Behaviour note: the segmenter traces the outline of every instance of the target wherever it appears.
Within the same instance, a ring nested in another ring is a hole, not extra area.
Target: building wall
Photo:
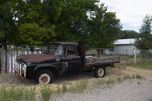
[[[127,55],[125,54],[130,55],[134,55],[134,51],[135,51],[137,55],[138,54],[141,52],[137,49],[136,48],[134,45],[130,44],[128,45],[115,45],[114,48],[114,53],[116,54],[123,55]]]

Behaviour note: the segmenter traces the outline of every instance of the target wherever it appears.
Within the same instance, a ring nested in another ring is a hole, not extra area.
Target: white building
[[[133,55],[136,51],[136,55],[137,54],[141,52],[135,47],[135,43],[136,39],[119,39],[115,41],[114,44],[114,52],[115,54],[126,55],[126,54],[129,55]]]

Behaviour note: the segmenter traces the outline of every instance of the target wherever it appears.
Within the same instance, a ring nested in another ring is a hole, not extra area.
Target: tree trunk
[[[6,38],[4,38],[4,40],[2,44],[2,48],[1,57],[1,72],[3,73],[7,73],[7,59],[8,61],[7,54],[8,50],[7,49],[7,45]]]
[[[8,59],[7,54],[8,50],[7,49],[7,44],[5,42],[4,47],[5,56],[4,54],[5,58],[4,56],[5,60],[5,73],[7,73],[7,63]]]

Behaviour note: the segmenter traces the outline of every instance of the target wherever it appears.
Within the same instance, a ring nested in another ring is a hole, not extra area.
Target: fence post
[[[128,65],[128,51],[126,49],[126,65]]]
[[[137,62],[137,58],[136,49],[135,47],[133,51],[134,51],[134,64],[138,63]]]
[[[8,53],[7,46],[7,45],[3,46],[2,46],[1,59],[1,72],[3,73],[7,73],[8,63],[8,55],[7,51]]]
[[[1,58],[1,72],[4,73],[5,71],[5,56],[4,47],[2,45]]]

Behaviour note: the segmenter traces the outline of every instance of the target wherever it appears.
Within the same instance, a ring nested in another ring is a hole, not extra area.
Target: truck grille
[[[16,64],[15,73],[16,75],[26,77],[26,65],[23,63],[18,63]]]

